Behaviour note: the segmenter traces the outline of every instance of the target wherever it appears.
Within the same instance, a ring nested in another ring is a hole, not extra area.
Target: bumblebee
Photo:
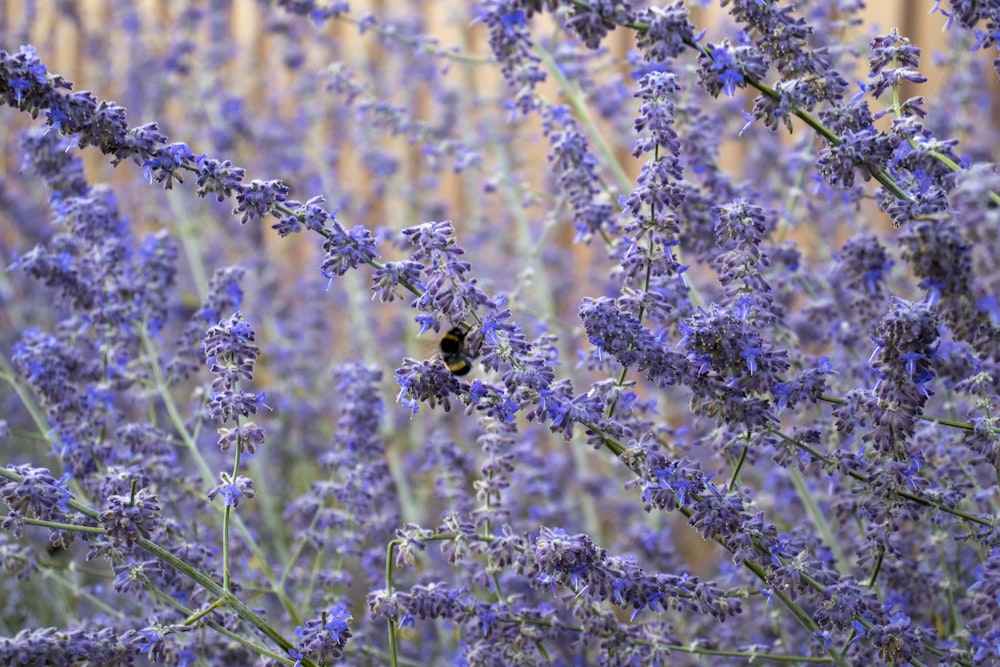
[[[440,350],[445,365],[455,376],[463,376],[470,372],[472,367],[471,360],[473,356],[466,344],[467,331],[460,327],[454,327],[445,333],[440,342]]]

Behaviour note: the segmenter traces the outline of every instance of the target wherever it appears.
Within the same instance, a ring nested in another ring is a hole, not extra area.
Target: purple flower
[[[659,149],[666,151],[670,156],[679,157],[681,149],[680,142],[676,131],[673,126],[675,119],[675,109],[672,99],[680,90],[676,75],[670,73],[657,71],[646,74],[638,81],[638,88],[634,96],[643,100],[639,110],[639,114],[634,123],[634,128],[637,133],[648,132],[648,138],[638,140],[632,154],[637,157],[643,153]],[[681,169],[679,164],[674,163],[669,173],[677,179],[681,179]]]
[[[299,639],[295,646],[300,655],[320,662],[341,657],[344,653],[343,649],[347,644],[347,640],[351,638],[351,629],[348,623],[351,619],[351,613],[342,604],[323,611],[319,618],[310,619],[306,624],[295,629],[295,634]]]
[[[717,46],[711,44],[707,45],[707,53],[703,53],[699,59],[699,81],[713,97],[723,92],[728,96],[734,96],[736,88],[745,87],[747,76],[756,81],[761,80],[766,72],[766,65],[763,57],[757,49],[747,45],[733,46],[728,40],[724,40],[721,45]]]
[[[336,220],[331,217],[332,228],[324,227],[323,234],[326,238],[323,244],[323,259],[319,270],[324,276],[331,280],[336,276],[342,276],[349,270],[363,264],[372,262],[377,256],[375,249],[377,242],[368,229],[359,225],[348,231]]]
[[[224,471],[220,475],[220,484],[210,490],[207,495],[210,500],[214,500],[217,495],[222,495],[226,505],[234,507],[238,506],[241,497],[252,498],[256,495],[253,480],[243,475],[238,475],[234,478]]]
[[[243,318],[241,313],[236,312],[227,320],[221,321],[207,331],[203,340],[202,348],[212,373],[217,376],[213,383],[213,389],[233,389],[239,381],[250,381],[253,377],[253,371],[260,349],[254,344],[255,336],[253,329]]]
[[[894,298],[890,310],[876,328],[875,334],[876,348],[872,355],[873,367],[879,379],[872,391],[879,400],[873,412],[875,427],[867,437],[881,454],[890,455],[899,460],[907,457],[908,439],[914,432],[917,420],[928,397],[928,393],[924,386],[933,378],[931,362],[939,337],[939,321],[926,304],[917,304]]]
[[[396,371],[396,380],[401,388],[396,400],[416,413],[420,404],[425,402],[431,410],[439,403],[446,412],[451,409],[451,396],[459,394],[461,390],[461,381],[440,362],[434,363],[418,362],[407,358]]]
[[[164,644],[164,635],[163,631],[155,627],[147,627],[140,630],[132,631],[122,638],[124,644],[132,647],[137,650],[139,654],[145,654],[155,661],[163,658],[166,650]]]
[[[577,241],[588,241],[592,235],[612,226],[614,218],[612,207],[607,201],[603,201],[597,185],[597,161],[590,151],[587,139],[564,107],[554,107],[547,112],[544,119],[544,128],[550,144],[548,159],[558,186],[573,208],[574,224],[577,230]]]
[[[221,190],[215,192],[225,191],[228,187],[234,192],[237,205],[232,211],[233,215],[241,215],[240,220],[242,224],[253,221],[263,220],[267,215],[271,214],[276,206],[285,202],[289,189],[286,185],[279,180],[266,181],[255,179],[246,184],[240,183],[229,186],[220,186]]]
[[[617,25],[632,23],[636,17],[628,3],[621,0],[593,0],[585,5],[577,5],[565,25],[575,33],[588,48],[596,49],[611,30]]]
[[[909,40],[899,34],[897,29],[893,28],[888,35],[882,35],[873,39],[871,43],[872,54],[869,58],[869,78],[874,80],[867,88],[873,98],[879,98],[886,89],[900,85],[903,80],[918,84],[928,79],[912,68],[917,68],[921,49],[911,44]]]
[[[644,23],[649,26],[637,35],[636,46],[646,59],[655,63],[678,57],[687,45],[694,43],[695,39],[694,29],[689,20],[687,8],[682,0],[677,0],[666,6],[655,6],[639,10],[635,21],[639,23]]]
[[[256,414],[259,409],[269,407],[264,404],[265,392],[253,393],[237,389],[238,384],[252,380],[259,349],[254,343],[255,335],[249,324],[243,320],[241,313],[237,312],[207,331],[203,340],[202,347],[211,372],[215,377],[211,383],[212,391],[208,405],[208,416],[215,421],[223,423]],[[259,438],[256,434],[248,444],[255,446]],[[226,435],[222,434],[220,445],[225,443]]]
[[[0,639],[0,660],[8,664],[24,664],[29,660],[38,664],[54,663],[70,661],[78,662],[95,661],[109,665],[126,664],[134,659],[139,653],[138,647],[127,645],[112,628],[71,628],[64,630],[52,627],[47,628],[23,629],[12,637]]]
[[[163,147],[157,155],[146,160],[143,165],[144,172],[149,182],[163,183],[166,190],[172,189],[174,181],[183,182],[181,174],[182,169],[195,163],[195,157],[188,146],[183,143],[174,143]],[[123,130],[126,126],[123,117],[121,123]]]
[[[372,291],[382,302],[393,301],[400,296],[399,286],[409,286],[421,290],[424,286],[419,278],[424,266],[416,261],[404,261],[402,262],[387,262],[373,273],[372,282]]]
[[[414,300],[414,304],[419,310],[430,313],[441,313],[454,323],[462,322],[481,307],[488,304],[488,297],[469,276],[472,266],[461,258],[465,252],[456,242],[453,225],[449,220],[427,223],[403,230],[403,236],[414,249],[411,255],[412,261],[419,262],[426,277],[423,283],[423,293]],[[417,265],[410,265],[411,272]]]
[[[19,514],[52,521],[64,521],[69,510],[67,501],[73,497],[67,486],[68,474],[57,480],[46,469],[33,467],[27,464],[19,466],[8,465],[7,469],[22,477],[18,483],[5,478],[0,478],[0,496],[8,507]]]
[[[510,88],[519,91],[515,105],[524,113],[529,112],[537,103],[529,93],[539,83],[545,80],[545,75],[538,64],[540,58],[531,51],[531,40],[527,22],[528,15],[516,0],[486,0],[477,5],[474,23],[484,23],[489,29],[489,41],[490,47]]]
[[[132,495],[113,495],[107,498],[104,509],[99,516],[100,523],[111,542],[120,548],[127,547],[140,538],[149,538],[159,522],[161,510],[157,497],[148,489],[141,489]]]
[[[203,197],[213,192],[218,202],[233,197],[242,183],[245,173],[243,168],[233,167],[231,161],[214,159],[201,155],[195,161],[198,174],[197,183],[198,187],[197,192],[198,196]]]
[[[176,345],[177,355],[168,361],[167,368],[172,377],[183,378],[194,372],[203,362],[202,351],[202,341],[207,329],[218,324],[224,312],[238,310],[243,300],[243,293],[240,284],[245,272],[241,267],[227,267],[218,269],[209,281],[207,298],[197,311],[192,315]]]

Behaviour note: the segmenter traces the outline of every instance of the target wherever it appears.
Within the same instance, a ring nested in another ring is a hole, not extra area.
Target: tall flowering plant
[[[1000,664],[1000,400],[1000,180],[986,90],[1000,75],[1000,5],[980,2],[925,3],[948,31],[947,93],[924,100],[920,49],[895,28],[867,34],[858,1],[720,0],[725,20],[710,20],[706,2],[484,0],[459,19],[490,48],[480,57],[473,41],[444,43],[401,4],[382,15],[356,13],[345,3],[302,1],[262,6],[294,84],[268,81],[271,104],[250,105],[226,75],[228,2],[179,13],[165,53],[145,48],[135,7],[121,8],[133,59],[125,68],[131,106],[168,115],[167,97],[199,89],[171,138],[157,122],[136,123],[122,106],[52,73],[35,46],[0,51],[0,94],[23,164],[3,179],[2,418],[0,664],[106,664],[417,665]],[[336,28],[371,37],[379,58],[359,64],[324,31]],[[117,168],[114,185],[93,184],[82,160],[98,158]],[[504,93],[489,95],[478,73],[496,70]],[[547,149],[542,167],[525,155]],[[721,155],[742,147],[736,166]]]

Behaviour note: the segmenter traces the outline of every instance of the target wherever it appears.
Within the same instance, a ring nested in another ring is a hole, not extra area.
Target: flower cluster
[[[850,0],[777,1],[482,0],[454,14],[454,32],[420,0],[389,3],[361,15],[346,2],[259,2],[259,36],[247,41],[223,2],[148,18],[136,3],[106,0],[101,22],[80,3],[60,3],[44,17],[77,36],[78,58],[67,64],[46,44],[10,48],[39,29],[34,11],[0,26],[10,50],[0,52],[0,144],[21,163],[0,176],[0,250],[9,269],[0,280],[0,442],[0,569],[0,663],[347,665],[777,664],[1000,665],[1000,510],[1000,168],[996,164],[1000,15],[995,3],[941,0],[923,20],[946,29],[937,44],[915,43],[899,29],[872,30],[863,3]]]
[[[107,509],[101,512],[98,518],[108,537],[115,545],[129,545],[140,537],[149,539],[160,517],[161,509],[156,498],[148,489],[142,489],[130,497],[115,495],[108,497],[106,505]]]
[[[263,406],[264,392],[255,393],[238,390],[238,383],[252,380],[255,363],[260,349],[254,344],[255,333],[239,312],[206,331],[202,348],[211,371],[215,376],[211,384],[212,392],[208,405],[209,415],[212,420],[223,423],[256,414],[259,408]],[[231,431],[225,431],[221,439],[224,443],[231,441]],[[260,438],[252,437],[252,441],[257,442]]]
[[[301,664],[301,658],[308,657],[314,660],[322,661],[339,658],[343,655],[343,649],[351,635],[348,623],[351,619],[351,615],[345,607],[339,606],[328,611],[324,611],[320,619],[312,619],[304,626],[297,628],[295,632],[299,640],[291,654],[299,660],[296,664]]]

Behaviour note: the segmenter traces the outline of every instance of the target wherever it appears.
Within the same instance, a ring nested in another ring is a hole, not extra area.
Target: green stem
[[[733,467],[733,472],[729,486],[729,491],[732,493],[738,484],[739,475],[746,458],[749,448],[748,443],[744,441],[744,445],[741,451],[739,458]]]
[[[224,601],[225,606],[232,610],[238,617],[252,626],[282,649],[282,654],[287,656],[294,645],[243,602],[228,592],[207,574],[194,568],[186,562],[147,538],[141,537],[135,540],[135,544],[196,583],[213,596]],[[72,509],[97,522],[99,514],[97,510],[75,499],[70,499],[65,502]],[[8,469],[0,468],[0,476],[19,483],[24,480],[22,476]],[[105,531],[99,528],[95,532],[94,527],[70,526],[69,529],[92,533]],[[311,660],[303,659],[302,664],[309,667],[319,667]],[[34,523],[37,521],[25,519],[25,523]]]
[[[566,79],[557,63],[547,51],[536,46],[533,51],[538,54],[547,70],[558,83],[570,106],[585,128],[590,139],[617,181],[617,187],[620,192],[629,192],[632,188],[632,181],[619,162],[613,150],[598,130],[596,124],[590,115],[589,110],[578,89]]]
[[[820,537],[834,555],[838,572],[845,577],[851,573],[839,542],[836,538],[829,523],[815,501],[802,474],[795,465],[790,465],[787,469],[791,481],[807,513],[817,530]]]
[[[139,330],[140,337],[144,347],[157,392],[162,401],[174,428],[198,467],[202,477],[208,483],[216,477],[202,455],[170,391],[158,361],[158,356],[146,329],[143,325]],[[277,596],[285,610],[296,625],[302,625],[303,621],[296,606],[292,601],[278,579],[266,556],[238,513],[235,517],[235,525],[254,556],[258,565],[272,587],[272,592]],[[225,509],[218,510],[224,514]],[[213,503],[209,506],[216,507]]]

